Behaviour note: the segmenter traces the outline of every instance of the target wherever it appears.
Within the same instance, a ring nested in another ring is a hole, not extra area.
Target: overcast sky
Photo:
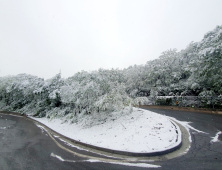
[[[222,0],[136,0],[132,1],[128,0],[117,1],[113,0],[109,1],[75,0],[0,0],[0,77],[8,75],[16,75],[22,73],[32,74],[46,79],[50,78],[61,71],[63,77],[69,77],[82,70],[89,71],[96,70],[100,68],[108,69],[113,68],[117,68],[122,69],[135,64],[144,64],[150,60],[157,59],[162,52],[172,48],[183,49],[192,41],[200,41],[205,33],[213,29],[218,25],[222,25]]]

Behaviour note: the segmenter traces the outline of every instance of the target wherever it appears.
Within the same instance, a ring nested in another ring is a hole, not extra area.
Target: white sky
[[[144,64],[148,61],[158,58],[162,52],[171,48],[183,49],[192,41],[200,41],[205,33],[213,29],[218,25],[222,25],[222,0],[136,0],[132,1],[128,0],[118,1],[113,0],[109,1],[77,0],[20,0],[0,0],[0,76],[15,75],[22,73],[30,74],[45,78],[50,78],[61,71],[63,77],[69,77],[82,70],[88,71],[96,70],[100,68],[110,69],[111,68],[126,68],[131,65],[138,64]]]

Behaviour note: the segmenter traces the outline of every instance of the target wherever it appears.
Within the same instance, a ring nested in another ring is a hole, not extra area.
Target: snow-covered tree
[[[0,108],[6,110],[12,110],[35,115],[52,117],[55,116],[64,116],[70,113],[74,116],[80,113],[86,114],[117,111],[122,109],[127,106],[134,104],[138,104],[138,99],[147,102],[145,98],[137,98],[140,97],[148,97],[152,99],[162,96],[197,96],[201,97],[208,96],[222,96],[222,26],[217,26],[215,29],[206,33],[200,42],[191,42],[185,49],[178,52],[175,48],[163,52],[158,59],[148,62],[143,65],[134,65],[122,70],[116,69],[101,69],[91,72],[81,71],[66,79],[61,78],[61,73],[55,75],[53,78],[46,80],[27,74],[21,74],[14,76],[0,77]],[[216,104],[220,107],[220,102]],[[209,102],[213,103],[211,98]]]

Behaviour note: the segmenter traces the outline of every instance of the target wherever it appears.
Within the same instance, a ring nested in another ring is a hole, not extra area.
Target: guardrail
[[[148,101],[143,104],[141,101],[141,105],[154,105],[171,106],[187,107],[196,108],[207,108],[218,109],[222,109],[222,95],[221,97],[217,96],[157,96],[153,97],[147,97]]]
[[[204,108],[196,108],[186,107],[174,106],[170,106],[154,105],[141,105],[138,107],[143,108],[151,108],[160,109],[175,110],[182,111],[195,112],[204,113],[217,114],[222,115],[222,110],[218,109]]]

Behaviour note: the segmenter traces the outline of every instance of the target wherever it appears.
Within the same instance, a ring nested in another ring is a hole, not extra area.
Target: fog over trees
[[[174,49],[165,50],[157,60],[149,61],[143,65],[134,65],[122,70],[116,69],[107,70],[101,69],[90,72],[82,71],[75,74],[71,77],[65,79],[61,77],[61,72],[52,78],[47,80],[34,76],[26,74],[21,74],[13,76],[0,77],[0,110],[15,111],[34,115],[51,117],[56,116],[72,115],[73,117],[78,114],[86,114],[119,111],[125,107],[138,103],[137,97],[147,96],[151,97],[160,96],[213,96],[222,97],[222,26],[217,26],[215,29],[206,33],[200,42],[191,42],[184,50],[178,51]]]

